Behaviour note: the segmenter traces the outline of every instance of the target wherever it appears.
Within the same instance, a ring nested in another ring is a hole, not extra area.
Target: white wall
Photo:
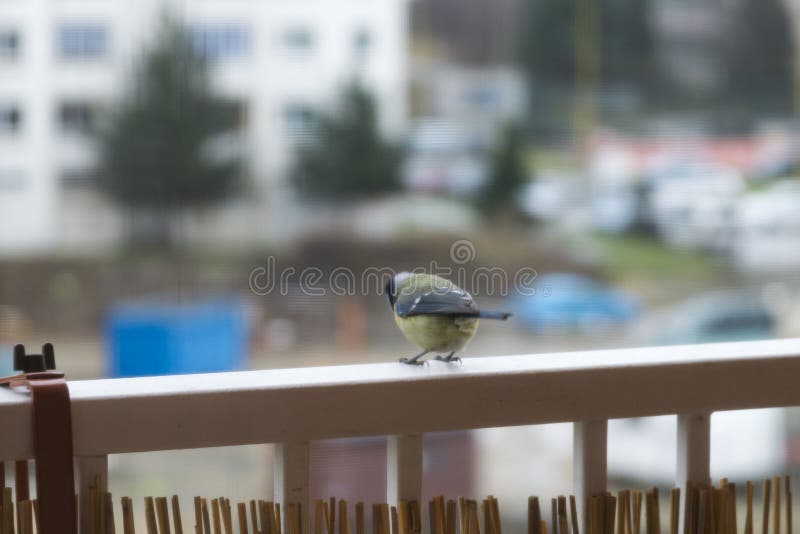
[[[165,4],[191,24],[228,23],[245,25],[251,34],[249,55],[213,66],[213,81],[221,93],[246,102],[249,116],[243,139],[255,188],[246,203],[235,201],[203,218],[208,225],[227,220],[222,235],[243,232],[253,241],[269,241],[284,235],[289,219],[299,218],[283,175],[292,155],[292,142],[286,138],[284,107],[291,102],[315,107],[332,105],[344,84],[357,72],[377,97],[383,129],[390,135],[401,136],[406,123],[407,0],[267,0],[256,2],[217,0],[116,0],[108,3],[91,0],[0,0],[0,28],[17,27],[22,37],[22,55],[14,62],[0,62],[0,105],[5,99],[21,104],[24,125],[19,135],[0,137],[0,254],[105,246],[115,240],[116,226],[108,222],[108,208],[94,192],[64,192],[59,178],[63,169],[90,166],[96,156],[86,141],[65,136],[59,129],[57,110],[62,100],[79,98],[109,104],[121,94],[136,59],[153,36]],[[61,22],[105,23],[109,31],[110,51],[104,59],[79,62],[59,60],[56,50],[56,27]],[[314,36],[313,48],[304,56],[288,53],[282,36],[286,30],[295,25],[306,27]],[[371,33],[370,51],[362,62],[357,61],[353,46],[354,33],[363,27]],[[23,187],[4,186],[10,173],[24,177]],[[94,203],[103,215],[94,222],[86,213]],[[104,238],[99,241],[90,228],[102,222]]]

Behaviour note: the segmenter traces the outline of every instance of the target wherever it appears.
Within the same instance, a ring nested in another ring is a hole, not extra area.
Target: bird
[[[512,314],[505,312],[480,310],[470,294],[445,278],[433,274],[402,272],[390,277],[385,288],[394,316],[395,321],[406,339],[422,348],[422,352],[410,358],[401,358],[399,362],[412,365],[421,365],[425,363],[421,358],[431,352],[440,353],[434,359],[445,362],[462,362],[454,353],[462,350],[477,330],[479,319],[507,320]]]

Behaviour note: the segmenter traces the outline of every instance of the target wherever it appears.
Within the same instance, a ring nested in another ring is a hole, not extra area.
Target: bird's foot
[[[454,356],[455,352],[452,352],[446,356],[439,355],[434,358],[435,360],[444,362],[446,363],[457,362],[462,365],[464,365],[460,357]]]
[[[414,365],[419,366],[428,364],[426,363],[428,362],[420,359],[431,351],[428,350],[424,350],[416,355],[410,358],[401,358],[398,362],[409,365]]]
[[[421,360],[416,358],[407,358],[405,357],[398,360],[401,363],[408,365],[419,366],[427,365],[429,363],[425,360]]]

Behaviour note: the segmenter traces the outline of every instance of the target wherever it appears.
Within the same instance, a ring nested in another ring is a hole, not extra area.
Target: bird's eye
[[[394,308],[395,298],[395,294],[396,290],[394,278],[390,278],[385,287],[385,290],[391,307]]]

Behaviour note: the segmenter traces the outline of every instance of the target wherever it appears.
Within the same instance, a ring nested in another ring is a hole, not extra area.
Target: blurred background
[[[330,282],[344,269],[361,281],[365,272],[440,267],[487,273],[533,273],[522,291],[468,287],[483,305],[514,312],[508,323],[483,325],[464,357],[800,336],[800,61],[798,55],[799,3],[786,0],[211,0],[0,0],[0,374],[10,373],[12,344],[54,341],[60,368],[72,379],[390,361],[415,352],[396,329],[380,281],[365,290],[333,291]],[[428,436],[425,494],[497,495],[508,521],[522,521],[526,496],[571,491],[571,428],[568,424]],[[112,457],[111,488],[116,494],[225,494],[233,499],[271,496],[270,449],[264,446]],[[800,417],[789,409],[714,415],[711,473],[736,479],[793,471],[800,465]],[[674,461],[674,417],[611,422],[608,462],[614,484],[670,485]],[[315,443],[315,495],[383,500],[385,439]]]

